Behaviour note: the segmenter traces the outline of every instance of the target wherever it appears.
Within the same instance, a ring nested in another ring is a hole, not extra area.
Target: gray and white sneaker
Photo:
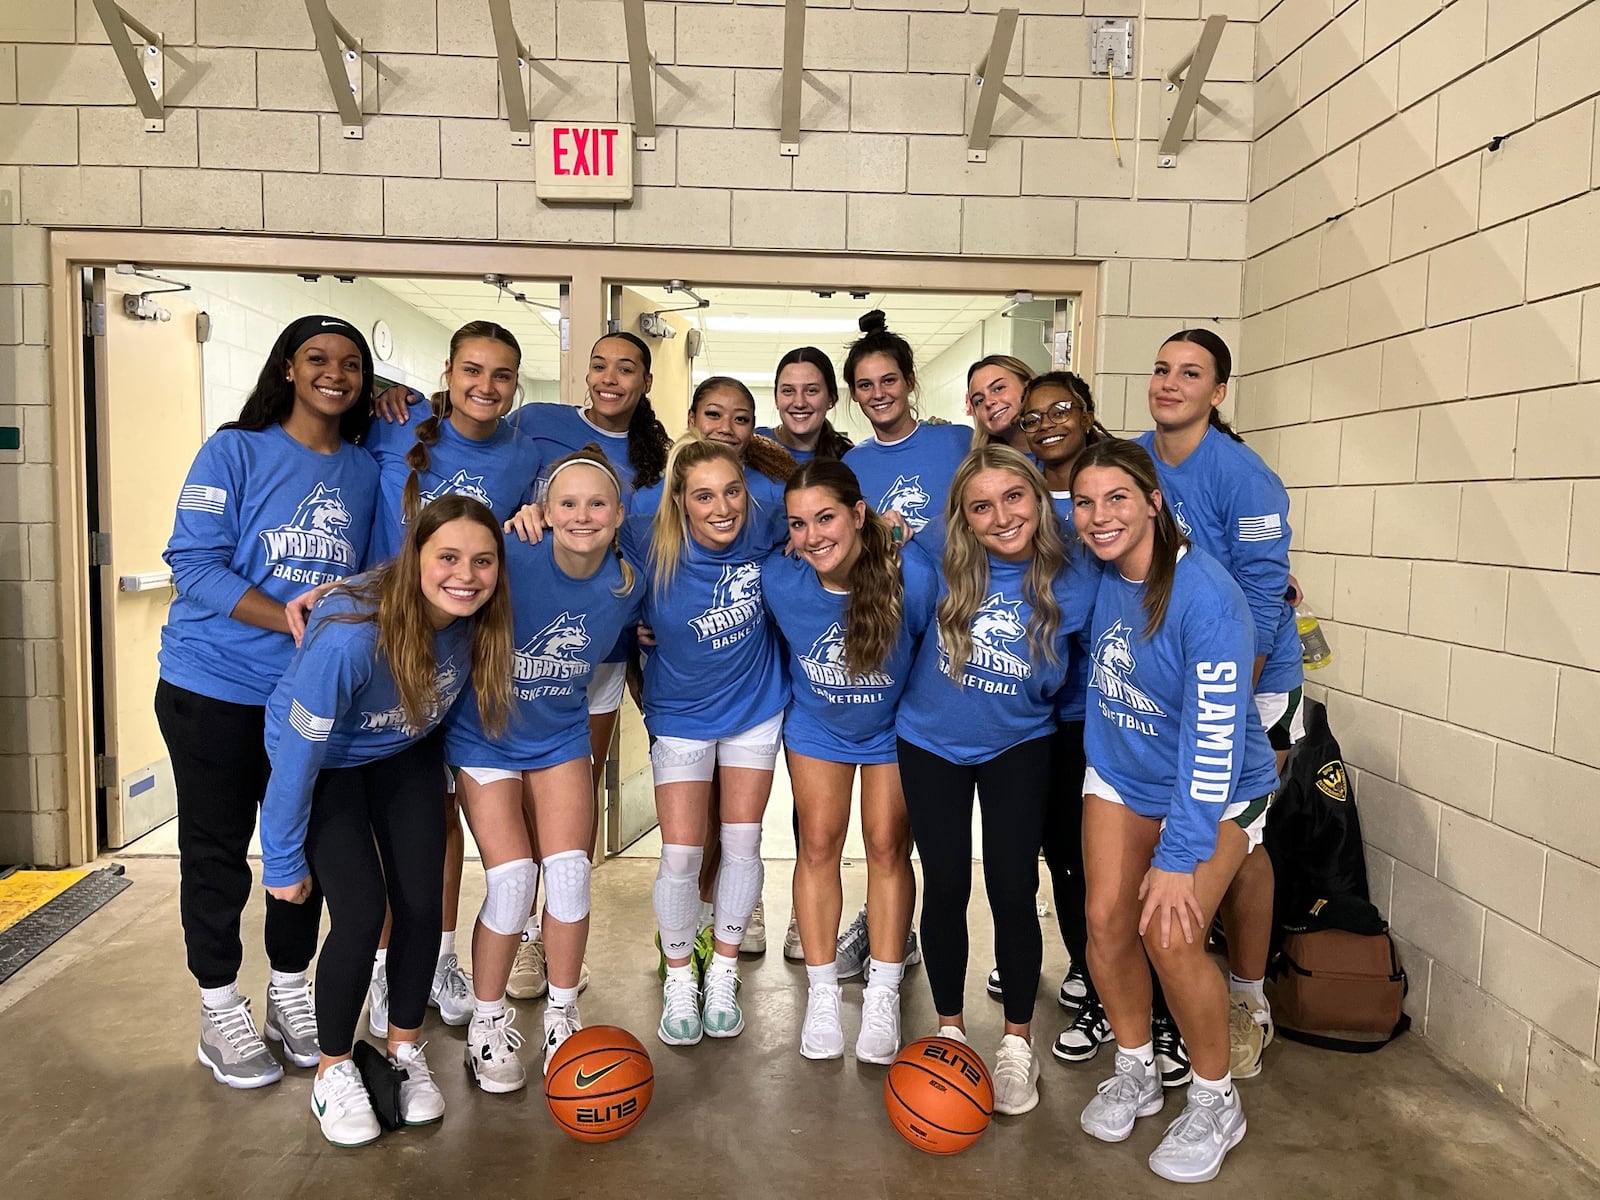
[[[866,908],[863,906],[852,922],[839,937],[836,944],[836,957],[837,977],[841,980],[857,977],[863,972],[870,956],[870,947]]]
[[[994,1112],[1004,1115],[1022,1115],[1034,1109],[1039,1103],[1038,1083],[1040,1075],[1040,1066],[1030,1041],[1017,1035],[1006,1034],[1002,1037],[996,1056],[993,1074],[994,1098]]]
[[[427,1124],[439,1120],[444,1113],[445,1103],[442,1093],[432,1079],[431,1072],[423,1053],[425,1043],[399,1043],[390,1061],[406,1074],[400,1085],[400,1113],[405,1125]]]
[[[1188,1101],[1182,1113],[1168,1128],[1161,1142],[1148,1159],[1151,1170],[1162,1178],[1179,1183],[1205,1182],[1215,1178],[1227,1153],[1243,1139],[1247,1127],[1238,1090],[1231,1086],[1223,1093],[1196,1083],[1192,1083],[1188,1092]]]
[[[916,929],[914,926],[908,931],[902,963],[905,969],[917,965],[922,961],[922,957]]]
[[[523,1044],[523,1037],[512,1025],[516,1010],[508,1005],[503,1016],[486,1018],[475,1015],[469,1025],[466,1046],[466,1061],[480,1089],[490,1094],[506,1094],[522,1089],[526,1084],[526,1072],[517,1052]]]
[[[269,986],[265,1036],[282,1044],[284,1057],[295,1066],[305,1068],[316,1067],[320,1060],[316,1018],[310,982],[294,989]]]
[[[556,1052],[565,1041],[583,1028],[577,1004],[575,1002],[566,1006],[547,1004],[543,1017],[545,1035],[543,1072],[547,1075],[552,1060]]]
[[[1147,1067],[1140,1059],[1118,1050],[1115,1055],[1115,1075],[1098,1085],[1097,1093],[1080,1115],[1080,1126],[1090,1135],[1107,1142],[1118,1142],[1128,1139],[1137,1118],[1153,1115],[1160,1111],[1165,1097],[1161,1083],[1153,1067]]]
[[[389,998],[386,966],[375,963],[368,991],[367,1002],[369,1031],[374,1038],[380,1040],[387,1039]]]
[[[470,984],[470,977],[460,966],[458,956],[452,953],[441,958],[437,964],[430,991],[428,1004],[438,1009],[445,1024],[455,1026],[467,1024],[475,1012],[475,1003]]]
[[[893,1062],[900,1049],[900,998],[898,989],[881,985],[873,986],[869,984],[863,994],[861,1025],[855,1047],[855,1056],[858,1061],[879,1065],[887,1065]]]
[[[331,1144],[341,1147],[353,1147],[365,1145],[377,1140],[382,1131],[366,1088],[352,1061],[345,1060],[330,1066],[323,1076],[314,1081],[311,1096],[311,1110],[318,1120],[322,1134]]]
[[[202,1065],[209,1067],[217,1081],[235,1089],[251,1089],[275,1083],[283,1077],[283,1067],[269,1052],[254,1023],[248,999],[242,999],[238,1005],[223,1009],[202,1008],[197,1058]]]
[[[740,954],[761,955],[766,952],[767,938],[763,900],[758,900],[747,922],[739,948]]]

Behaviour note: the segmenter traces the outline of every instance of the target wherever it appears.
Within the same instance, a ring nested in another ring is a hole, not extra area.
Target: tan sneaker
[[[537,935],[531,936],[525,931],[515,957],[507,988],[507,995],[517,999],[534,999],[544,996],[548,988],[545,949],[541,938]]]

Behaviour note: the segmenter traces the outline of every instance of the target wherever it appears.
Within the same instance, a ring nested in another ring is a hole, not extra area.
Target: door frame
[[[86,383],[80,354],[86,316],[73,283],[77,269],[131,262],[163,268],[295,273],[461,277],[498,273],[517,279],[570,280],[570,347],[590,346],[605,330],[607,287],[612,283],[680,279],[713,287],[1010,293],[1024,288],[1042,296],[1076,296],[1074,351],[1078,374],[1093,377],[1100,263],[1083,261],[716,250],[320,238],[106,229],[52,231],[50,239],[51,381],[56,468],[59,627],[63,654],[63,727],[68,805],[68,849],[72,864],[90,862],[97,854],[93,760],[93,683],[89,623],[88,487],[85,419]],[[562,386],[569,403],[580,403],[582,384],[570,350],[562,355]]]

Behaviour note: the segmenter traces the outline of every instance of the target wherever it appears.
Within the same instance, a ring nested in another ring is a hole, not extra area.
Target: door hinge
[[[101,337],[106,335],[107,329],[107,313],[105,303],[92,301],[85,301],[85,317],[86,327],[90,336]]]
[[[117,780],[117,761],[115,757],[101,754],[95,756],[94,766],[95,784],[96,788],[106,788],[114,785]]]
[[[91,566],[106,566],[111,564],[112,558],[112,548],[111,535],[106,532],[95,531],[90,533],[89,560]]]

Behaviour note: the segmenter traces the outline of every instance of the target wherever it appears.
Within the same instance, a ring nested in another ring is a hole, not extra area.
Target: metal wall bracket
[[[500,78],[513,145],[531,146],[531,129],[529,113],[530,79],[529,52],[516,33],[509,0],[488,0],[498,56]]]
[[[1016,8],[1001,8],[997,14],[989,50],[975,69],[973,85],[978,91],[978,101],[969,138],[967,157],[968,163],[986,163],[993,121],[1002,89],[1019,13]]]
[[[1157,167],[1162,168],[1175,168],[1185,132],[1197,106],[1202,100],[1202,89],[1229,17],[1218,14],[1207,18],[1195,50],[1167,72],[1165,77],[1167,89],[1179,88],[1178,97],[1157,152]]]
[[[145,132],[165,132],[164,40],[130,15],[112,0],[94,0],[94,7],[143,116]],[[130,30],[142,40],[136,44],[130,36]]]
[[[804,38],[806,11],[806,0],[785,0],[785,17],[782,73],[781,77],[780,156],[798,157],[802,101],[802,86],[804,70]]]
[[[362,66],[362,44],[332,16],[325,0],[305,0],[305,6],[313,29],[315,41],[341,120],[343,138],[359,141],[363,136],[364,85]]]
[[[643,0],[622,0],[629,60],[630,77],[634,114],[634,147],[641,151],[654,151],[656,147],[657,126],[655,117],[654,58],[649,47]]]

